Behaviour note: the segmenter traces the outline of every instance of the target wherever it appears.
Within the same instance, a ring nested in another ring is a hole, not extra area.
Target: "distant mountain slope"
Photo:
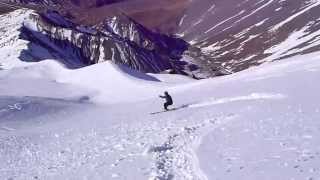
[[[65,16],[67,16],[77,23],[89,25],[93,25],[101,22],[107,17],[112,17],[120,14],[124,14],[134,19],[144,26],[154,31],[167,34],[174,33],[178,26],[179,19],[182,17],[184,11],[189,4],[189,0],[162,0],[158,1],[148,0],[0,0],[0,2],[8,2],[26,5],[34,4],[57,10],[58,11]]]
[[[232,71],[237,71],[245,69],[251,66],[257,65],[267,61],[271,61],[295,55],[308,53],[320,50],[320,2],[316,0],[297,0],[293,1],[285,0],[248,0],[244,1],[230,0],[220,1],[194,0],[181,20],[178,33],[186,40],[190,42],[200,49],[209,65],[220,65]],[[201,56],[198,52],[197,56]]]

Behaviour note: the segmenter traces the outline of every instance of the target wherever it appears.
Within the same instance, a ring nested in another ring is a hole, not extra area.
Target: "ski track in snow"
[[[281,102],[296,100],[279,86],[278,92],[261,88],[270,84],[270,79],[282,79],[287,75],[298,80],[303,76],[292,77],[294,73],[302,71],[311,77],[319,71],[309,71],[310,68],[318,70],[320,66],[313,62],[318,62],[316,58],[302,61],[276,63],[272,66],[251,70],[253,75],[249,76],[244,73],[223,78],[230,83],[242,81],[242,85],[263,82],[263,86],[256,84],[254,89],[246,87],[236,92],[227,86],[225,90],[219,90],[219,83],[211,85],[206,89],[201,89],[209,80],[199,81],[194,84],[171,87],[177,91],[173,99],[189,106],[174,105],[183,108],[155,115],[151,115],[145,111],[154,112],[162,106],[162,101],[157,102],[153,99],[131,104],[123,102],[117,105],[102,105],[96,106],[73,98],[61,99],[34,97],[0,96],[0,154],[4,154],[0,159],[0,179],[113,179],[188,180],[202,180],[211,179],[212,175],[208,177],[208,170],[203,167],[204,162],[198,151],[205,146],[213,146],[207,137],[220,139],[229,138],[229,134],[222,130],[228,126],[240,124],[244,126],[252,136],[253,142],[276,143],[285,144],[292,141],[299,142],[300,136],[293,134],[283,141],[278,134],[257,141],[257,134],[271,128],[278,133],[280,127],[272,126],[268,128],[269,123],[278,121],[265,120],[255,117],[241,116],[245,113],[256,113],[255,109],[263,108],[263,112],[270,116],[270,110],[264,108],[264,104],[270,104],[282,107]],[[242,161],[238,160],[242,149],[234,150],[223,148],[223,158],[216,154],[217,158],[212,160],[210,166],[221,165],[221,168],[227,168],[226,173],[238,173],[232,168],[239,164],[239,169],[254,167],[264,168],[265,155],[269,163],[273,163],[272,159],[277,159],[279,155],[273,152],[270,156],[263,154],[256,160],[248,160],[246,166],[241,165]],[[308,131],[313,127],[298,121],[296,129],[302,132],[301,139],[312,141],[317,135]],[[311,155],[299,155],[300,161],[314,163],[318,156],[316,147],[312,149],[302,148],[289,152],[303,153],[303,149],[312,151]],[[285,114],[289,124],[283,120],[281,126],[286,127],[297,121],[296,114],[287,117],[288,112],[303,114],[303,109],[299,107],[298,111],[289,109]],[[206,95],[198,98],[185,96],[185,88],[195,91],[199,88]],[[228,163],[234,162],[238,164],[220,164],[225,158],[231,159]],[[264,128],[259,131],[248,129],[255,128]],[[228,177],[221,175],[222,169],[216,177]],[[302,170],[297,162],[296,170]],[[225,91],[230,89],[232,93],[228,95]],[[214,145],[224,144],[223,140]],[[213,85],[216,91],[211,94]],[[309,166],[311,171],[316,166]],[[223,147],[230,147],[229,143]],[[290,158],[284,161],[291,162]],[[287,146],[291,148],[300,146]],[[281,72],[281,76],[276,75]]]
[[[207,180],[206,175],[202,171],[199,165],[199,162],[195,151],[201,143],[203,137],[211,131],[223,124],[228,122],[234,118],[234,114],[230,114],[221,117],[217,117],[210,119],[205,120],[201,123],[185,127],[179,128],[180,130],[171,135],[160,145],[153,146],[148,149],[148,153],[153,155],[153,159],[155,159],[155,166],[150,179],[155,180],[169,180],[173,179],[190,180]]]
[[[221,124],[226,123],[234,117],[233,113],[210,118],[199,123],[189,125],[175,126],[170,118],[159,127],[159,122],[153,122],[146,125],[145,123],[135,123],[135,127],[129,124],[121,124],[108,127],[115,130],[114,134],[110,134],[104,129],[95,128],[78,131],[74,129],[67,129],[61,132],[55,130],[41,133],[40,137],[26,136],[8,136],[0,137],[0,153],[7,156],[0,158],[1,162],[0,167],[1,171],[0,178],[25,179],[23,178],[38,179],[53,179],[65,177],[70,177],[80,169],[80,172],[77,177],[81,176],[85,179],[91,177],[95,179],[101,179],[98,175],[106,168],[113,172],[109,176],[113,178],[127,179],[121,172],[116,171],[127,166],[127,165],[144,157],[151,156],[155,164],[153,168],[138,169],[137,171],[149,176],[149,179],[159,180],[182,179],[196,179],[203,180],[207,177],[201,172],[195,151],[200,143],[203,136]],[[168,135],[160,145],[155,145],[150,141],[150,137],[158,138],[164,135]],[[11,131],[13,129],[2,126],[1,130]],[[81,172],[84,167],[88,168],[86,172]],[[16,164],[21,165],[15,168]],[[143,152],[145,148],[148,152]],[[43,144],[44,141],[48,142]]]
[[[230,97],[226,98],[217,99],[213,98],[212,100],[206,101],[200,103],[196,103],[189,106],[191,108],[196,108],[210,106],[215,105],[228,103],[240,101],[244,101],[261,100],[279,100],[285,98],[286,98],[286,96],[281,94],[277,94],[259,93],[252,93],[252,94],[245,96]]]

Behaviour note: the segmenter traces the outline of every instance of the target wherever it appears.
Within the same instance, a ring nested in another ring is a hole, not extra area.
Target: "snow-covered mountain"
[[[319,50],[319,26],[320,10],[319,1],[315,0],[298,0],[294,1],[284,0],[248,0],[239,2],[235,0],[216,1],[206,0],[199,0],[187,1],[189,0],[159,1],[155,2],[146,0],[126,1],[102,1],[104,2],[80,0],[81,1],[50,1],[51,4],[64,5],[69,8],[60,8],[62,13],[70,16],[72,20],[78,23],[89,24],[100,24],[105,18],[116,14],[123,13],[149,29],[166,33],[176,34],[192,44],[189,49],[185,54],[186,59],[193,62],[201,67],[201,71],[204,76],[213,76],[221,74],[226,74],[239,71],[265,62],[277,60],[292,56],[314,52]],[[31,1],[19,1],[22,3],[35,2]]]
[[[319,40],[320,34],[320,2],[317,0],[250,0],[243,1],[231,0],[218,1],[204,0],[194,0],[186,11],[180,22],[180,26],[178,32],[184,39],[201,49],[202,54],[196,50],[192,53],[195,58],[202,57],[208,61],[207,66],[221,65],[234,72],[242,70],[252,66],[255,66],[267,61],[273,61],[300,54],[306,54],[320,50],[320,44]]]
[[[36,61],[48,59],[48,55],[59,59],[72,67],[78,67],[110,60],[117,64],[121,64],[143,72],[149,72],[158,73],[164,71],[169,70],[175,73],[184,73],[183,71],[189,64],[181,61],[180,61],[183,52],[187,49],[188,45],[186,42],[180,39],[152,32],[142,26],[131,19],[124,15],[109,18],[99,24],[91,27],[75,24],[60,15],[54,11],[47,11],[44,13],[38,14],[29,10],[19,10],[0,17],[3,24],[1,24],[4,34],[1,34],[2,38],[1,47],[5,49],[10,49],[9,45],[22,39],[29,42],[26,48],[16,52],[21,60],[26,61]],[[39,54],[37,48],[45,49],[46,53]],[[15,31],[15,37],[11,37],[12,31]]]

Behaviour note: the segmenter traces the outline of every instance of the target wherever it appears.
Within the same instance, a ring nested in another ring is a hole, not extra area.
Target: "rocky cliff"
[[[124,64],[136,70],[143,72],[157,73],[168,70],[174,73],[179,73],[184,74],[184,70],[187,63],[180,61],[183,53],[189,45],[183,40],[152,32],[142,26],[124,15],[107,19],[98,25],[93,27],[77,25],[68,20],[53,11],[40,14],[32,13],[29,20],[25,22],[22,31],[22,37],[27,40],[40,43],[44,46],[47,42],[51,42],[56,46],[49,51],[54,51],[61,56],[70,55],[80,60],[83,64],[87,65],[97,63],[104,61],[112,61],[118,64]]]

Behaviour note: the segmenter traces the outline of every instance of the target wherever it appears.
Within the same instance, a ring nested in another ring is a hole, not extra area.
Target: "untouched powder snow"
[[[319,56],[314,55],[292,58],[280,63],[270,64],[247,71],[247,74],[241,73],[235,78],[240,85],[222,85],[221,90],[229,87],[231,88],[236,86],[237,92],[226,95],[229,99],[225,98],[213,100],[210,102],[205,101],[199,106],[203,108],[211,108],[218,112],[228,111],[240,116],[238,119],[218,129],[212,131],[202,138],[202,143],[197,152],[200,160],[202,169],[207,175],[208,179],[246,179],[250,180],[261,179],[319,179],[320,175],[319,166],[320,159],[319,152],[320,148],[318,138],[320,134],[318,121],[320,114],[319,104],[316,99],[320,97],[318,93],[320,87],[313,83],[319,76]],[[247,95],[235,97],[230,94],[247,94]],[[251,91],[255,92],[254,96]]]
[[[320,75],[320,54],[309,54],[267,64],[228,76],[198,81],[185,80],[182,84],[177,83],[183,77],[162,75],[146,75],[109,63],[103,63],[75,70],[70,70],[52,60],[29,64],[0,71],[0,179],[143,179],[166,180],[174,179],[183,180],[223,179],[270,180],[297,179],[318,180],[320,176],[320,122],[319,87],[316,83]],[[163,100],[157,97],[167,89],[173,97],[175,111],[163,112],[162,107]]]

